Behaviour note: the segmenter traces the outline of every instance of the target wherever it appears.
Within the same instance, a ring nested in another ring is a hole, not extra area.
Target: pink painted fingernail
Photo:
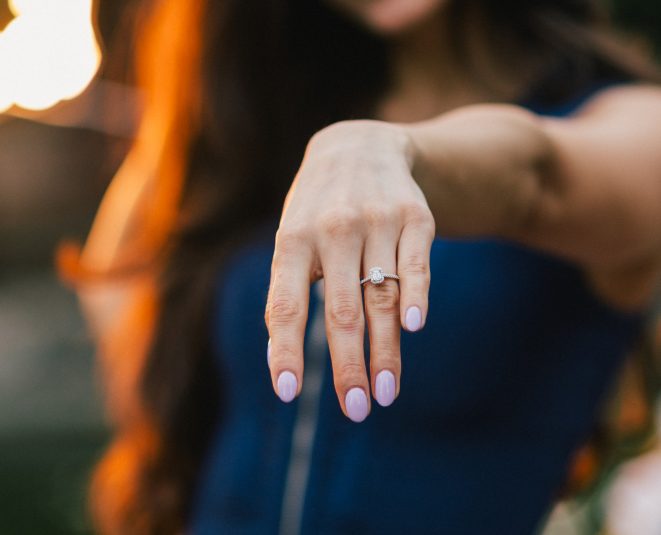
[[[375,396],[377,401],[381,406],[386,407],[392,404],[395,398],[395,378],[392,372],[388,370],[383,370],[377,375],[375,383]]]
[[[282,401],[287,403],[293,400],[297,391],[297,380],[295,375],[290,371],[284,371],[279,376],[277,381],[278,395]]]
[[[355,422],[362,422],[367,417],[368,411],[368,404],[366,395],[362,388],[354,387],[346,395],[345,402],[347,413],[350,419]]]
[[[267,362],[270,367],[271,355],[271,338],[269,337],[267,345]]]
[[[407,309],[405,317],[405,323],[407,330],[413,332],[417,331],[421,328],[422,322],[422,314],[420,308],[416,306],[412,306]]]

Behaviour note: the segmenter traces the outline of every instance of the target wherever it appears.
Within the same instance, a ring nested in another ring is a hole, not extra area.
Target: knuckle
[[[402,210],[407,224],[412,225],[421,230],[426,231],[435,232],[435,221],[430,209],[425,203],[414,202],[403,205]]]
[[[390,370],[395,376],[399,376],[401,373],[401,359],[398,352],[393,351],[391,347],[384,344],[383,346],[377,346],[373,351],[373,356],[370,360],[370,367],[372,372],[383,370]]]
[[[408,220],[414,219],[425,213],[429,211],[429,210],[425,203],[419,200],[414,200],[408,199],[401,202],[401,210]]]
[[[411,255],[404,259],[404,261],[400,266],[400,271],[408,275],[423,276],[421,277],[430,278],[430,268],[428,260],[421,254],[417,253]]]
[[[356,233],[357,227],[360,219],[355,211],[347,209],[334,209],[319,216],[318,225],[321,233],[331,238],[340,239],[349,237]]]
[[[283,362],[290,361],[298,355],[295,344],[287,337],[277,339],[272,342],[274,362]]]
[[[393,219],[389,210],[383,206],[373,204],[364,207],[363,212],[364,220],[369,227],[384,227]]]
[[[301,229],[290,227],[280,227],[276,233],[275,242],[276,256],[280,254],[286,254],[300,249],[304,244],[306,240],[305,232]]]
[[[376,288],[369,288],[367,295],[367,304],[369,312],[376,312],[392,314],[399,314],[399,293],[398,288],[394,285],[388,284],[387,286]]]
[[[267,312],[271,324],[288,323],[298,319],[301,313],[301,308],[298,302],[290,296],[278,296],[273,299]]]
[[[337,364],[337,370],[335,374],[336,378],[336,384],[341,387],[358,385],[364,383],[365,373],[364,366],[356,359],[348,359]]]
[[[436,222],[432,219],[425,222],[420,222],[415,224],[415,227],[419,233],[423,235],[427,241],[427,242],[431,243],[436,236]]]
[[[353,298],[342,296],[336,296],[331,298],[328,307],[328,322],[332,328],[347,332],[355,332],[363,329],[363,322],[362,309]]]
[[[432,215],[414,223],[419,232],[423,234],[430,243],[436,236],[436,223]]]
[[[277,371],[286,368],[299,368],[295,365],[298,363],[300,354],[296,347],[292,342],[286,340],[284,341],[280,341],[272,347],[271,365],[270,366],[273,371]]]

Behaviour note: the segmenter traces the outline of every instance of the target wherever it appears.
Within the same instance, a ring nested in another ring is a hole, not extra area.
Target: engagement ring
[[[369,275],[361,280],[360,283],[361,285],[370,280],[374,285],[379,285],[384,282],[385,279],[388,278],[399,280],[399,276],[395,274],[390,274],[384,273],[382,267],[372,267],[369,271]]]

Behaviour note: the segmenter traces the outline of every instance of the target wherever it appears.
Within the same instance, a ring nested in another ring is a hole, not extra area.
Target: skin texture
[[[338,399],[346,415],[346,394],[356,386],[366,394],[368,410],[380,370],[392,371],[399,394],[400,328],[405,328],[408,308],[418,306],[424,329],[429,281],[429,250],[434,236],[499,236],[570,258],[584,268],[587,278],[600,297],[617,306],[628,310],[645,306],[656,284],[659,262],[661,139],[661,96],[658,88],[646,87],[607,90],[593,99],[574,117],[560,120],[542,119],[514,106],[477,103],[513,100],[526,85],[525,73],[508,72],[506,66],[523,64],[513,53],[500,58],[497,49],[480,39],[485,34],[476,22],[470,41],[472,57],[481,72],[490,71],[501,90],[498,95],[477,86],[454,55],[445,30],[451,22],[443,17],[450,0],[327,0],[364,24],[367,29],[390,38],[393,82],[378,105],[378,121],[348,121],[328,127],[313,137],[286,200],[276,242],[265,321],[270,335],[270,370],[276,394],[281,372],[291,371],[295,381],[282,381],[288,392],[300,393],[303,370],[303,334],[307,316],[309,284],[323,277],[325,283],[326,321]],[[83,255],[83,263],[102,269],[112,264],[131,230],[131,222],[147,192],[155,157],[141,147],[123,167],[104,202]],[[107,332],[122,309],[122,298],[114,288],[81,295],[96,332]],[[364,286],[364,300],[357,282],[374,264],[401,276],[400,285],[388,278],[380,287]],[[362,336],[367,323],[372,357],[369,371],[364,366]]]
[[[270,369],[275,391],[281,372],[290,371],[297,377],[297,395],[300,391],[303,368],[303,341],[310,283],[324,276],[326,324],[338,399],[346,416],[346,394],[357,387],[367,394],[382,369],[393,372],[398,394],[400,369],[399,336],[410,306],[420,307],[424,327],[430,278],[429,253],[434,236],[499,236],[569,258],[584,267],[587,276],[602,299],[624,309],[646,307],[659,276],[661,238],[661,90],[650,86],[605,90],[569,120],[542,119],[514,105],[468,105],[424,122],[396,124],[380,121],[349,121],[335,124],[314,135],[287,197],[277,235],[265,318],[271,339]],[[374,264],[401,276],[400,285],[390,280],[377,287],[367,284],[363,300],[358,282]],[[364,365],[363,336],[365,321],[368,325],[371,351],[370,382]]]
[[[426,21],[448,2],[446,0],[328,0],[329,4],[333,5],[347,14],[361,22],[372,31],[384,35],[396,35],[409,30],[417,25]]]

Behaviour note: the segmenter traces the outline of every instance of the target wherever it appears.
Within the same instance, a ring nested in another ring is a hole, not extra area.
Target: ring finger
[[[400,338],[400,295],[398,281],[391,278],[385,278],[379,285],[368,281],[364,284],[364,303],[369,333],[370,351],[370,373],[373,396],[380,405],[389,406],[398,395],[401,369]],[[383,274],[397,274],[396,263],[397,234],[394,230],[388,231],[383,229],[376,233],[370,233],[365,245],[363,264],[365,277],[370,276],[369,269],[381,266]]]

